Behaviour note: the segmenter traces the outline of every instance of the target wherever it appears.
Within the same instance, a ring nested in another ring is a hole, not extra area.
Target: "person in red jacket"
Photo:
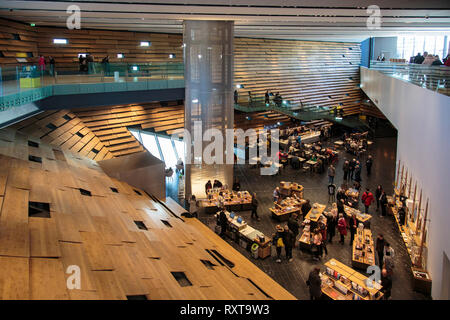
[[[343,244],[344,244],[344,239],[347,233],[347,224],[344,217],[342,213],[340,213],[338,222],[337,227],[340,234],[340,243]]]
[[[366,190],[363,194],[361,198],[362,201],[365,207],[365,213],[368,213],[369,207],[374,200],[374,196],[373,195],[369,190],[367,187]]]

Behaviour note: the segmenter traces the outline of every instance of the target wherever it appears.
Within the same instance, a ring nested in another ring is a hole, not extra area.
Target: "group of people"
[[[441,62],[439,55],[434,55],[429,53],[425,51],[422,56],[419,52],[416,56],[410,58],[410,63],[426,65],[437,65],[437,66],[441,65],[450,66],[450,59],[449,61],[450,54],[448,54],[446,58],[444,58]]]
[[[49,56],[48,59],[49,70],[48,71],[50,75],[51,76],[55,76],[56,69],[55,64],[56,66],[56,62],[55,59],[51,56]],[[42,74],[46,69],[47,61],[43,55],[40,55],[38,59],[38,64],[39,70]]]

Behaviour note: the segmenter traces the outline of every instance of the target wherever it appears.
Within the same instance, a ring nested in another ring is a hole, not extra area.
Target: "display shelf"
[[[380,290],[382,286],[374,281],[370,282],[373,285],[371,287],[367,285],[367,277],[361,274],[335,259],[332,259],[325,263],[326,271],[321,274],[322,284],[322,292],[330,298],[334,300],[378,300],[382,298],[383,294]]]
[[[269,210],[272,214],[272,217],[280,221],[282,221],[286,220],[290,217],[292,213],[299,213],[303,204],[306,202],[305,200],[296,198],[297,197],[288,197],[278,202],[280,203],[274,203],[275,206],[273,208],[269,208]]]

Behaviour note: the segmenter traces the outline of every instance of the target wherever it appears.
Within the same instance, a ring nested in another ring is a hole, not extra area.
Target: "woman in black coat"
[[[378,212],[380,205],[380,198],[383,190],[381,185],[378,185],[378,186],[375,192],[375,196],[377,205],[377,209],[376,209]]]

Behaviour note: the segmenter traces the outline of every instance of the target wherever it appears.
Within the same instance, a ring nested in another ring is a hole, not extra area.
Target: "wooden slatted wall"
[[[35,116],[12,125],[12,127],[27,135],[38,138],[45,142],[63,149],[78,153],[90,159],[100,160],[109,159],[113,157],[110,147],[102,142],[76,115],[68,110],[50,111],[46,111]]]
[[[239,92],[243,99],[247,99],[247,91],[251,91],[253,97],[264,99],[264,94],[268,89],[274,93],[279,92],[283,98],[295,103],[302,102],[307,105],[335,106],[342,103],[344,108],[358,105],[361,98],[361,91],[359,87],[359,79],[360,49],[359,43],[321,42],[260,39],[235,38],[235,83],[245,86]]]
[[[165,207],[149,198],[144,191],[109,177],[103,172],[97,162],[47,144],[14,130],[0,130],[0,300],[17,299],[126,299],[130,296],[142,295],[149,299],[179,299],[268,300],[266,294],[274,299],[295,299],[292,295],[207,227],[195,218],[182,220],[172,215]],[[78,266],[81,273],[81,288],[67,289],[67,278],[74,273],[66,268],[72,265]],[[30,215],[29,202],[49,203],[49,217]],[[224,257],[234,263],[233,267],[218,263],[207,251],[215,249]],[[186,286],[175,279],[171,272],[183,272],[191,284]],[[42,163],[28,161],[31,155],[42,158]],[[31,147],[26,143],[30,138],[40,145]],[[212,264],[209,269],[201,260],[205,260]],[[80,188],[92,193],[82,195]]]
[[[183,62],[182,46],[182,35],[168,34],[116,31],[91,30],[87,29],[71,30],[64,28],[34,27],[12,21],[0,19],[0,51],[6,57],[0,57],[0,64],[18,64],[15,58],[17,53],[33,52],[33,58],[29,58],[29,62],[37,62],[38,55],[43,54],[46,58],[50,55],[55,58],[57,66],[77,65],[79,53],[89,53],[93,55],[96,62],[100,62],[108,53],[111,62],[137,62],[141,63],[158,62]],[[68,45],[53,44],[53,38],[63,38],[68,40]],[[150,41],[152,46],[146,47],[140,46],[141,41]],[[117,59],[117,53],[125,54],[125,59]],[[13,40],[15,34],[19,34],[20,40]],[[175,58],[170,59],[168,54],[175,54]]]

